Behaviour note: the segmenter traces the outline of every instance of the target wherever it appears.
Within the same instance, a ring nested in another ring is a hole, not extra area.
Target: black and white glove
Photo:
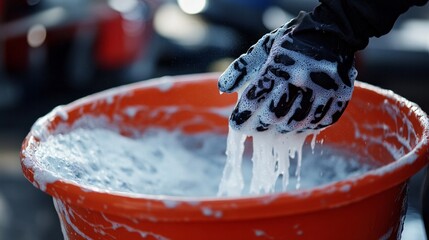
[[[230,127],[251,135],[256,132],[271,131],[283,133],[313,129],[320,129],[335,123],[343,113],[351,97],[357,72],[354,68],[354,52],[341,40],[323,30],[327,26],[317,22],[305,13],[301,13],[298,17],[287,24],[265,35],[244,54],[234,61],[219,78],[218,84],[220,91],[229,93],[234,92],[239,92],[239,100],[230,118]],[[301,25],[300,32],[295,32],[297,24]]]

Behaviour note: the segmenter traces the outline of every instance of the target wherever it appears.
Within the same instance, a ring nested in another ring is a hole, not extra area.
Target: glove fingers
[[[237,129],[241,129],[244,122],[246,122],[246,125],[253,126],[253,131],[256,125],[257,126],[261,125],[257,119],[256,119],[259,114],[260,109],[264,109],[261,105],[265,104],[270,97],[272,92],[274,88],[278,88],[276,81],[266,76],[261,76],[257,81],[253,81],[243,92],[236,107],[231,115],[230,121],[231,125]],[[254,119],[250,120],[251,116]]]
[[[218,87],[221,92],[225,92],[229,93],[234,92],[244,84],[250,80],[259,70],[259,68],[253,68],[249,65],[261,65],[263,64],[259,62],[264,60],[263,58],[259,59],[252,60],[251,55],[243,54],[231,64],[219,78],[218,83]],[[249,61],[257,61],[257,63],[255,64]]]
[[[273,94],[274,98],[269,102],[269,106],[266,108],[273,114],[265,114],[268,116],[272,116],[271,122],[267,119],[271,124],[275,124],[277,127],[277,131],[283,133],[292,131],[296,129],[299,129],[299,125],[305,120],[309,118],[313,105],[313,92],[311,89],[297,86],[291,83],[284,83],[286,88],[279,89],[279,94]]]
[[[324,104],[318,105],[316,108],[314,116],[309,125],[311,129],[320,129],[328,126],[333,124],[338,121],[338,120],[344,112],[347,106],[348,102],[349,101],[335,101],[333,96]]]

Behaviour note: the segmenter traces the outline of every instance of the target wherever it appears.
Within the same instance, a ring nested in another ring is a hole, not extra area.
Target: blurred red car
[[[154,11],[159,4],[159,0],[107,0],[103,1],[71,0],[67,1],[51,0],[7,0],[0,2],[0,73],[6,75],[14,81],[26,81],[21,85],[25,87],[40,88],[44,86],[71,86],[75,88],[86,84],[91,75],[95,72],[112,71],[124,68],[143,57],[153,34],[152,20]]]

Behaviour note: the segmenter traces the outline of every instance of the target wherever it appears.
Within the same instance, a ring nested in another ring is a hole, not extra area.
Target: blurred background
[[[31,240],[51,240],[62,239],[60,226],[50,198],[32,186],[21,174],[19,159],[20,145],[33,123],[57,105],[66,104],[80,97],[109,88],[160,76],[217,71],[222,71],[229,62],[244,52],[264,34],[288,21],[301,10],[310,10],[317,4],[317,0],[0,0],[0,239]],[[369,46],[357,54],[358,79],[389,89],[419,104],[425,111],[429,113],[429,4],[423,7],[413,8],[399,19],[391,33],[383,37],[371,40]],[[409,207],[403,233],[403,240],[426,240],[420,213],[420,187],[423,171],[411,180],[409,192]]]

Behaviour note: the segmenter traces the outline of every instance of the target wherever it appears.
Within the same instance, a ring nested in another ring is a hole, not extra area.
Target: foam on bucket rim
[[[204,208],[223,212],[222,218],[234,219],[252,217],[252,212],[247,209],[263,208],[267,204],[282,206],[276,213],[266,212],[267,216],[290,214],[315,210],[323,207],[321,203],[310,205],[308,201],[317,203],[323,198],[332,207],[343,205],[345,201],[352,202],[386,189],[406,180],[412,174],[416,172],[427,163],[427,158],[421,157],[429,152],[427,148],[429,136],[429,122],[426,114],[415,104],[389,90],[384,89],[365,83],[357,81],[355,87],[360,90],[374,92],[399,105],[409,110],[409,116],[414,115],[423,130],[415,147],[396,161],[373,170],[352,179],[348,179],[316,188],[291,193],[287,192],[254,196],[218,198],[203,198],[187,197],[157,196],[141,194],[124,194],[104,192],[95,192],[91,189],[82,187],[66,181],[60,180],[47,184],[45,191],[54,197],[61,199],[63,193],[74,195],[74,199],[82,199],[74,204],[89,206],[85,203],[91,203],[90,208],[110,209],[115,212],[120,212],[126,210],[137,216],[142,214],[137,211],[150,206],[150,212],[160,218],[173,219]],[[39,119],[24,141],[22,150],[32,146],[52,130],[52,126],[48,125],[55,119],[66,119],[68,111],[82,104],[109,98],[113,95],[123,95],[129,90],[135,88],[144,88],[156,86],[160,82],[158,78],[109,90],[83,98],[68,105],[57,108],[43,118]],[[164,78],[162,82],[171,86],[178,81],[198,81],[202,78],[212,80],[217,78],[218,74],[198,74],[176,78]],[[24,174],[36,187],[41,188],[40,184],[34,181],[34,172],[44,169],[32,169],[23,161],[35,161],[26,156],[25,151],[21,151],[21,161]],[[173,205],[176,209],[173,217],[169,212]],[[367,190],[369,185],[376,185],[376,189]],[[406,169],[406,173],[398,173],[400,169]],[[390,183],[381,185],[381,181]]]

